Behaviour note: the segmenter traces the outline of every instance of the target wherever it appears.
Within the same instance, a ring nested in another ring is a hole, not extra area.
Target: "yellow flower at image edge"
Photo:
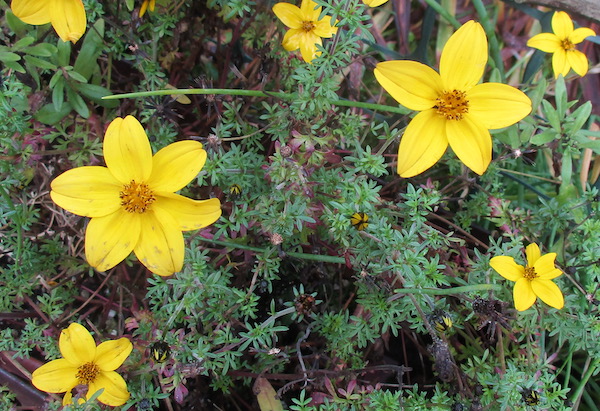
[[[385,3],[390,0],[363,0],[363,3],[370,7],[377,7]]]
[[[140,8],[139,16],[141,17],[145,14],[147,10],[154,11],[155,9],[156,0],[144,0]]]
[[[538,245],[534,243],[527,246],[525,251],[527,262],[526,266],[518,265],[513,258],[508,256],[501,256],[493,257],[490,261],[490,266],[502,276],[507,279],[515,282],[513,293],[515,308],[519,311],[524,311],[531,307],[535,302],[537,297],[550,306],[560,310],[564,305],[564,298],[560,289],[552,280],[562,274],[561,270],[555,267],[555,263],[556,253],[547,253],[542,256]]]
[[[440,159],[449,145],[461,161],[469,168],[479,175],[483,174],[491,161],[492,151],[492,140],[488,130],[507,127],[519,121],[531,112],[531,101],[523,92],[506,84],[494,83],[478,83],[483,75],[488,56],[487,39],[481,24],[469,20],[450,37],[441,54],[439,74],[430,67],[416,61],[390,61],[377,64],[374,73],[380,84],[397,101],[409,109],[419,111],[406,128],[399,147],[397,171],[401,177],[412,177],[428,169]]]
[[[290,51],[300,50],[304,61],[311,63],[314,58],[318,56],[317,45],[322,45],[322,38],[331,38],[337,31],[337,27],[335,27],[331,17],[327,16],[320,20],[319,19],[322,9],[313,0],[302,0],[300,8],[294,5],[284,2],[275,4],[272,9],[276,16],[289,28],[284,37],[282,44],[285,50]]]
[[[552,20],[552,27],[553,33],[541,33],[528,40],[527,45],[545,52],[553,54],[552,59],[552,66],[556,79],[560,75],[566,76],[571,68],[580,76],[584,76],[588,70],[588,61],[585,54],[575,49],[575,45],[581,43],[585,38],[596,35],[594,31],[588,28],[579,28],[574,30],[573,23],[568,14],[564,12],[554,12]]]
[[[202,200],[193,200],[175,193],[196,177],[205,163],[207,154],[199,141],[181,141],[168,145],[153,156],[147,136],[139,121],[130,115],[123,119],[118,117],[111,123],[106,131],[103,148],[104,156],[107,167],[97,166],[79,167],[65,172],[52,181],[50,194],[53,201],[61,207],[75,214],[91,218],[85,233],[85,252],[88,263],[100,271],[104,271],[113,267],[124,259],[133,251],[142,264],[155,274],[166,276],[182,270],[184,255],[184,241],[182,231],[199,229],[214,223],[221,215],[220,201],[216,199]]]
[[[70,41],[74,43],[83,35],[86,29],[86,14],[82,0],[12,0],[11,7],[13,14],[27,24],[40,25],[51,23],[58,35],[64,41]]]
[[[104,342],[97,346],[93,338],[86,328],[77,323],[71,323],[67,329],[62,330],[59,340],[59,347],[63,358],[51,361],[35,370],[32,375],[32,384],[40,390],[51,393],[66,393],[62,405],[72,404],[72,389],[79,385],[88,385],[87,400],[101,389],[105,390],[98,396],[98,401],[111,406],[118,406],[124,404],[130,397],[125,380],[114,370],[120,367],[131,352],[133,347],[131,342],[126,338]]]

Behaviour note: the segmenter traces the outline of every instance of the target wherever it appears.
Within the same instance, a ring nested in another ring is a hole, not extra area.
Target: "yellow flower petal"
[[[168,212],[159,207],[154,207],[152,212],[142,214],[141,217],[143,219],[141,237],[134,250],[137,257],[149,270],[158,275],[167,276],[182,270],[184,255],[184,242],[182,232],[180,231],[178,223],[172,215]]]
[[[574,72],[583,77],[587,73],[588,69],[588,60],[585,54],[577,50],[573,50],[566,53],[567,63],[573,70]]]
[[[515,262],[514,258],[507,256],[499,256],[493,257],[490,261],[490,266],[503,277],[509,280],[515,282],[524,277],[524,267],[520,265]]]
[[[55,3],[52,1],[26,0],[12,0],[11,7],[13,14],[27,24],[38,25],[46,24],[50,22],[50,14],[48,11],[48,7],[52,7]]]
[[[75,214],[88,217],[101,217],[114,212],[121,207],[120,202],[119,193],[122,189],[122,185],[117,181],[106,167],[92,166],[86,166],[69,170],[63,173],[53,180],[51,184],[51,191],[50,195],[53,201],[61,207]]]
[[[450,146],[459,159],[469,168],[476,173],[481,175],[485,172],[491,161],[492,151],[492,140],[488,130],[471,115],[465,115],[462,120],[451,120],[446,122],[446,129],[448,142]]]
[[[282,43],[282,45],[286,51],[294,51],[300,49],[301,40],[303,37],[304,31],[300,29],[289,29],[285,34]]]
[[[74,43],[85,33],[86,27],[86,16],[84,6],[81,0],[62,0],[53,2],[55,4],[47,9],[50,14],[51,23],[59,36],[63,41],[70,41]]]
[[[544,280],[549,280],[557,277],[561,275],[563,272],[555,267],[555,263],[556,253],[549,253],[545,254],[536,260],[533,266],[536,273],[538,277]]]
[[[195,141],[187,140],[174,143],[167,146],[157,152],[152,159],[152,173],[147,181],[147,183],[152,190],[156,192],[161,191],[174,192],[179,190],[192,181],[198,174],[204,165],[207,157],[206,151],[202,148],[202,144]]]
[[[390,61],[377,64],[374,73],[377,80],[388,93],[402,105],[412,110],[422,111],[432,108],[435,104],[437,99],[443,92],[442,82],[439,74],[429,67],[421,63],[413,61]]]
[[[72,397],[72,392],[69,391],[65,393],[64,397],[63,395],[62,405],[64,406],[73,404]]]
[[[567,60],[566,51],[561,48],[554,53],[552,57],[552,65],[554,73],[556,79],[560,75],[566,76],[571,68]]]
[[[122,377],[117,373],[112,371],[110,372],[100,372],[95,381],[89,384],[88,392],[86,396],[87,399],[91,398],[96,392],[102,388],[104,389],[103,393],[98,397],[98,401],[109,406],[119,406],[124,404],[129,399],[130,393],[128,392],[126,383]]]
[[[440,59],[440,75],[444,86],[444,90],[449,91],[453,90],[466,91],[478,83],[483,75],[488,58],[487,39],[484,30],[480,24],[471,20],[466,23],[457,30],[449,39],[443,49]]]
[[[445,129],[446,120],[435,112],[435,110],[426,110],[416,115],[411,121],[407,127],[400,143],[398,154],[398,165],[397,169],[398,173],[401,177],[411,177],[421,173],[429,168],[437,162],[444,153],[448,145]]]
[[[315,28],[311,31],[315,35],[324,38],[329,38],[336,34],[338,28],[335,26],[335,22],[330,16],[326,16],[321,20],[315,22]]]
[[[294,29],[300,29],[302,25],[302,20],[300,8],[294,5],[284,2],[275,4],[272,8],[272,10],[277,17],[289,28]]]
[[[564,304],[564,298],[562,293],[560,289],[556,284],[549,280],[536,279],[531,282],[531,286],[534,293],[544,302],[548,305],[557,309],[563,308]]]
[[[469,114],[488,129],[495,129],[507,127],[521,120],[531,112],[531,100],[521,91],[513,87],[504,84],[496,83],[483,83],[475,86],[467,92],[467,99],[469,102]]]
[[[300,42],[300,49],[302,57],[305,62],[311,63],[313,59],[319,55],[317,52],[316,44],[322,45],[322,41],[320,37],[316,36],[311,33],[306,33],[306,32],[302,34]]]
[[[552,29],[559,39],[567,39],[573,31],[573,23],[570,17],[566,12],[559,11],[555,12],[552,18]]]
[[[71,323],[68,328],[62,330],[59,340],[59,345],[60,351],[65,360],[69,362],[72,366],[77,367],[93,361],[96,355],[96,345],[94,339],[85,327],[77,323]]]
[[[78,385],[78,380],[76,377],[77,371],[77,367],[65,359],[60,358],[47,363],[36,369],[32,374],[32,384],[41,391],[52,393],[57,393],[66,392],[71,390]]]
[[[569,36],[569,40],[574,44],[578,44],[588,37],[593,36],[597,35],[596,34],[592,29],[588,28],[576,28]]]
[[[221,215],[221,208],[220,201],[216,198],[205,200],[193,200],[177,194],[161,194],[153,205],[153,209],[160,208],[166,213],[170,214],[178,223],[178,229],[185,231],[203,228],[215,222]]]
[[[377,7],[387,2],[389,0],[363,0],[363,3],[369,6],[370,7]]]
[[[536,295],[533,290],[531,285],[531,281],[525,278],[520,278],[515,284],[513,291],[513,295],[515,307],[518,311],[523,311],[528,309],[535,303],[536,299]]]
[[[125,338],[121,338],[117,340],[106,341],[98,345],[96,355],[95,362],[101,371],[113,371],[120,367],[131,352],[133,347],[129,339]]]
[[[105,161],[109,169],[116,179],[122,183],[127,184],[134,180],[139,183],[147,180],[151,173],[152,169],[152,151],[146,134],[142,126],[137,119],[128,115],[125,119],[119,118],[114,119],[107,129],[104,140],[104,153]]]
[[[310,21],[317,21],[322,11],[322,7],[318,6],[314,1],[310,0],[302,0],[300,8],[301,13],[303,20]]]
[[[540,259],[541,253],[539,246],[535,243],[532,243],[527,246],[525,250],[527,262],[528,267],[534,267],[535,263]]]
[[[143,17],[143,16],[146,12],[148,5],[148,1],[150,0],[144,0],[140,8],[139,15],[139,17]]]
[[[552,33],[541,33],[534,36],[527,41],[527,46],[538,49],[547,53],[553,53],[557,50],[562,48],[562,44],[560,39],[556,35]]]
[[[139,17],[143,17],[147,10],[153,11],[155,10],[155,6],[156,0],[144,0],[140,8]]]
[[[135,247],[140,238],[141,226],[141,214],[130,213],[121,208],[114,213],[103,217],[94,218],[90,221],[86,230],[85,239],[85,247],[86,259],[90,265],[100,271],[105,271],[115,266],[127,257]]]

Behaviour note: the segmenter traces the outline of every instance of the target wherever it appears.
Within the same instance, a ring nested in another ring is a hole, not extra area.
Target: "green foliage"
[[[394,49],[413,56],[435,56],[432,33],[443,32],[433,9],[413,2],[405,31],[393,26],[395,9],[390,4],[374,10],[357,0],[316,3],[337,20],[338,34],[317,47],[321,53],[310,65],[282,48],[283,25],[274,18],[270,4],[246,0],[157,1],[157,10],[138,18],[139,2],[114,3],[85,0],[89,29],[76,45],[57,40],[50,26],[30,26],[6,11],[6,29],[0,36],[0,60],[3,64],[0,88],[0,217],[1,232],[0,312],[16,315],[0,328],[0,351],[9,352],[13,359],[59,359],[58,334],[73,320],[93,326],[97,342],[124,335],[134,343],[134,350],[121,369],[132,397],[120,409],[184,409],[200,397],[222,409],[256,406],[252,385],[256,377],[265,376],[277,390],[284,408],[297,411],[320,410],[479,409],[533,409],[524,399],[533,390],[542,409],[594,409],[600,390],[594,379],[600,366],[598,311],[600,204],[593,168],[600,152],[600,132],[589,130],[599,117],[574,78],[547,79],[529,72],[537,64],[522,47],[529,33],[511,33],[520,38],[503,63],[501,48],[510,39],[494,28],[500,7],[475,0],[463,13],[486,20],[493,65],[485,78],[515,84],[530,76],[524,89],[533,101],[533,113],[515,126],[492,131],[495,159],[482,177],[468,171],[450,150],[430,171],[409,180],[396,176],[396,148],[413,112],[397,106],[374,78],[371,67]],[[168,278],[149,275],[133,257],[105,273],[97,273],[85,263],[84,238],[86,220],[59,209],[48,196],[53,178],[70,168],[102,164],[104,126],[115,117],[133,114],[143,122],[154,151],[181,139],[201,140],[209,157],[200,175],[180,193],[193,198],[220,198],[223,215],[214,225],[187,233],[184,270]],[[489,267],[489,259],[502,254],[524,265],[523,248],[532,242],[557,255],[556,264],[565,274],[555,280],[565,296],[565,308],[556,311],[538,300],[532,309],[516,313],[512,303],[512,285]],[[109,94],[163,89],[167,87],[242,89],[257,94],[244,96],[221,94],[191,95],[187,105],[175,94],[117,100],[102,99]],[[0,386],[0,409],[19,406],[19,397]],[[169,355],[157,362],[150,349],[157,342],[169,347]],[[453,328],[439,329],[433,320],[440,311],[452,319]],[[360,229],[350,221],[353,213],[365,213],[369,222]],[[95,399],[70,409],[102,409]],[[49,399],[48,409],[58,409],[60,402]]]

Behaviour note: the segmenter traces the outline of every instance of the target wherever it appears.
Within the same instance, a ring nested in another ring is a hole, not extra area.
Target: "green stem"
[[[297,93],[273,92],[269,91],[265,92],[257,90],[231,89],[168,89],[164,90],[158,90],[128,93],[106,96],[102,98],[107,100],[155,96],[174,95],[225,95],[238,96],[263,97],[274,97],[283,100],[291,101],[297,98]],[[406,114],[410,111],[403,107],[396,107],[385,105],[345,100],[335,100],[330,103],[337,106],[364,108],[375,111],[381,111],[400,114]]]
[[[435,0],[425,0],[425,2],[441,16],[447,21],[451,24],[457,29],[461,26],[460,22],[445,9]]]
[[[495,63],[495,65],[499,72],[501,77],[501,82],[505,82],[504,63],[500,51],[498,40],[495,33],[495,21],[492,20],[488,14],[484,4],[483,4],[482,0],[473,0],[473,4],[480,17],[480,21],[489,40],[491,56]]]
[[[473,284],[475,285],[462,286],[444,289],[416,288],[408,288],[396,289],[394,290],[395,294],[388,299],[388,303],[399,298],[404,294],[417,294],[440,295],[448,295],[459,294],[476,291],[487,291],[491,290],[500,291],[504,288],[496,284]]]
[[[342,257],[332,256],[326,255],[310,254],[294,252],[284,252],[285,255],[291,257],[307,260],[318,261],[332,263],[342,264],[346,263],[346,259]],[[235,243],[218,240],[210,239],[202,237],[197,237],[204,241],[217,245],[221,245],[226,247],[252,251],[260,253],[265,253],[269,251],[268,249],[250,246],[242,244]]]
[[[597,368],[600,364],[600,358],[596,358],[588,368],[585,373],[582,377],[580,382],[578,386],[572,395],[571,400],[574,404],[578,404],[581,399],[582,394],[585,387],[588,381],[591,377]]]

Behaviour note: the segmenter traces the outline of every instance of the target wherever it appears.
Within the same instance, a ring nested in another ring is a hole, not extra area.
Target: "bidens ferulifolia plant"
[[[600,370],[599,155],[598,61],[600,40],[593,8],[546,10],[525,2],[409,2],[314,0],[263,3],[244,0],[98,2],[13,0],[2,4],[0,123],[0,236],[0,361],[8,366],[0,378],[0,409],[148,410],[229,409],[276,410],[524,409],[595,409],[600,397],[595,377]]]

